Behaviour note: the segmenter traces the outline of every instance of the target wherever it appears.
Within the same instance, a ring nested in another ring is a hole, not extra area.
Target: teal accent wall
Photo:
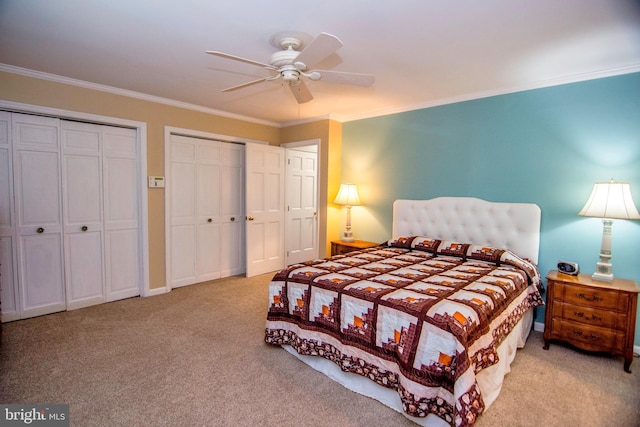
[[[614,180],[630,182],[636,206],[640,209],[640,72],[486,98],[344,123],[343,132],[342,182],[357,183],[363,205],[352,208],[353,235],[362,240],[383,241],[391,237],[392,201],[401,198],[419,199],[446,196],[476,197],[492,201],[534,203],[540,206],[542,215],[539,267],[543,275],[555,267],[559,259],[578,262],[583,273],[593,274],[599,253],[602,233],[602,220],[577,216],[590,194],[594,182]],[[640,221],[617,220],[613,223],[612,258],[614,276],[640,281]],[[640,313],[637,317],[635,345],[640,345]],[[536,322],[544,322],[544,309],[538,309]]]

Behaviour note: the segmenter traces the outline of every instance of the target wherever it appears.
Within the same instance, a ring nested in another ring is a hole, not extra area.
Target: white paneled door
[[[246,275],[250,277],[284,268],[285,262],[284,239],[285,203],[284,204],[285,164],[284,148],[279,147],[255,144],[246,144],[246,151],[246,248]]]
[[[102,149],[101,126],[75,122],[62,122],[63,157],[63,188],[66,290],[68,308],[77,308],[105,301],[104,273],[104,240],[102,194]]]
[[[318,257],[317,191],[317,151],[308,149],[286,149],[287,161],[286,184],[287,203],[286,220],[286,264],[289,265],[314,259]]]
[[[179,135],[171,135],[169,146],[169,162],[167,182],[169,230],[167,234],[168,244],[167,275],[171,288],[188,285],[244,272],[243,245],[244,232],[242,219],[244,210],[243,197],[244,146],[220,141]]]
[[[139,295],[142,279],[141,234],[139,178],[140,152],[136,129],[102,126],[101,131],[103,143],[103,186],[105,253],[105,270],[106,295],[107,302]]]
[[[17,283],[15,250],[16,246],[14,194],[13,196],[13,169],[11,135],[11,113],[0,111],[0,282],[0,296],[2,307],[2,321],[8,321],[18,319],[19,313],[16,284]]]
[[[28,317],[66,310],[64,274],[63,234],[60,161],[59,120],[53,118],[13,114],[12,119],[13,144],[14,192],[15,197],[18,270],[18,281],[21,300],[20,309],[21,317]]]

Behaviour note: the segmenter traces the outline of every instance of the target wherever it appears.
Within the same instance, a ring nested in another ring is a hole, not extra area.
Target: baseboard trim
[[[141,296],[146,297],[147,297],[159,295],[164,294],[169,292],[171,290],[167,287],[166,286],[162,287],[149,289],[144,295]]]

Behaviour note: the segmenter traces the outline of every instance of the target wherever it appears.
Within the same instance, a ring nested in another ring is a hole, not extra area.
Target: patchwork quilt
[[[331,360],[344,371],[366,376],[373,382],[398,391],[406,414],[419,417],[435,414],[453,426],[472,425],[485,408],[475,377],[478,372],[498,361],[497,348],[528,309],[544,304],[538,290],[541,280],[536,266],[507,250],[458,242],[443,241],[422,236],[407,236],[394,239],[378,247],[290,266],[274,275],[269,288],[270,304],[267,317],[265,340],[268,344],[293,346],[299,354],[316,356]]]

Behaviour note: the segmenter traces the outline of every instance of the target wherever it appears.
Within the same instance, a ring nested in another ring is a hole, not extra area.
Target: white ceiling
[[[70,79],[133,92],[282,125],[319,117],[328,117],[344,121],[431,106],[456,101],[612,75],[640,71],[640,0],[325,0],[320,2],[279,0],[0,0],[0,65],[0,70],[30,73],[34,71]],[[205,54],[206,49],[222,51],[266,63],[276,48],[269,42],[273,34],[284,30],[307,33],[309,41],[323,31],[338,36],[345,45],[315,68],[374,74],[377,79],[372,87],[364,88],[321,82],[307,82],[315,100],[299,105],[281,81],[267,82],[223,94],[222,89],[270,75],[266,69]]]

